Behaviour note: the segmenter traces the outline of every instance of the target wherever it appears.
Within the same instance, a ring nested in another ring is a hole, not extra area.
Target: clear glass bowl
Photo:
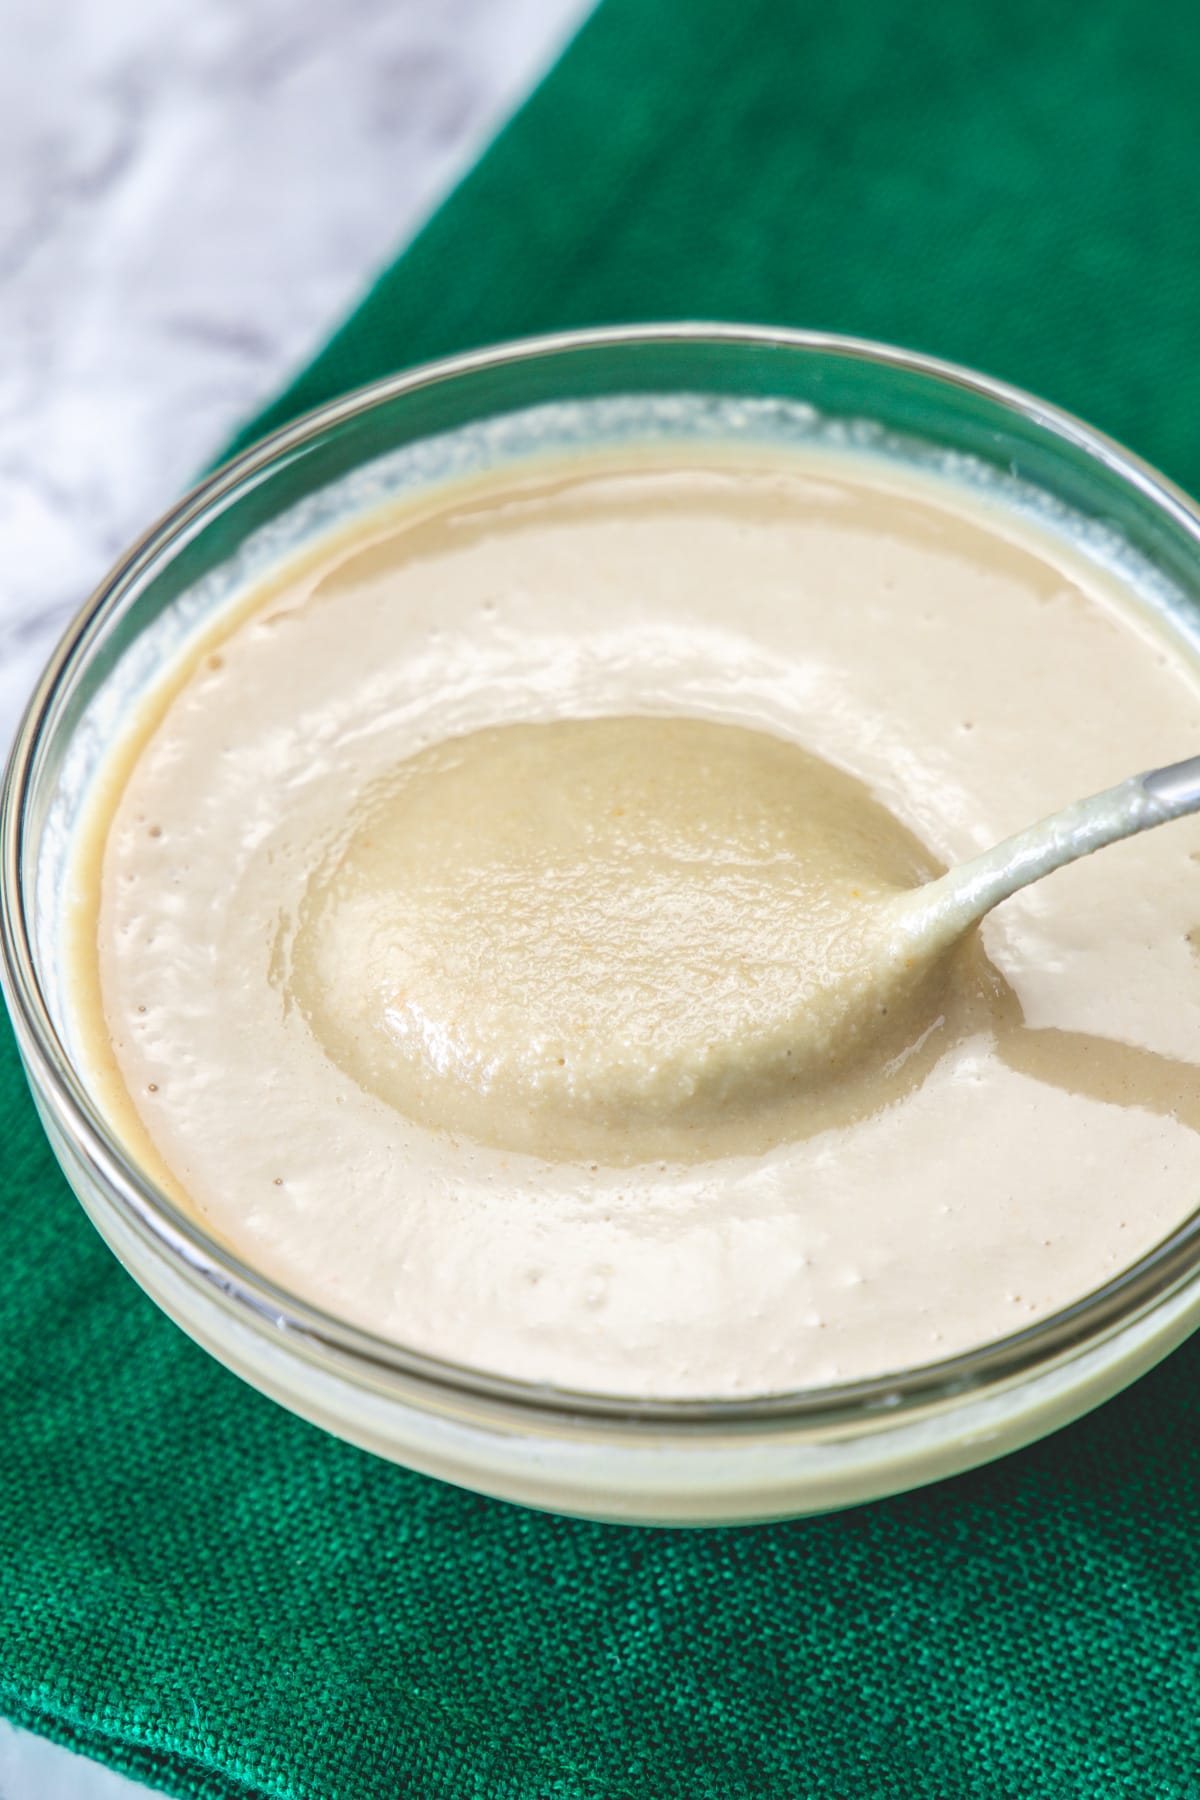
[[[850,443],[895,433],[918,454],[967,458],[1030,485],[1092,523],[1098,550],[1129,552],[1157,571],[1185,626],[1200,622],[1200,511],[1160,476],[1098,433],[1026,394],[932,359],[836,336],[705,325],[675,325],[561,335],[459,357],[377,383],[299,420],[213,473],[125,555],[67,632],[33,697],[12,751],[0,800],[0,972],[33,1096],[59,1162],[96,1227],[139,1283],[181,1327],[254,1385],[335,1434],[423,1472],[525,1504],[602,1519],[677,1524],[745,1522],[833,1509],[916,1486],[996,1457],[1063,1424],[1113,1394],[1175,1346],[1200,1319],[1200,1217],[1194,1216],[1150,1254],[1077,1304],[973,1353],[870,1381],[744,1401],[635,1402],[537,1387],[435,1360],[373,1337],[283,1291],[209,1237],[136,1166],[109,1129],[73,1059],[58,964],[53,887],[63,853],[64,799],[110,675],[129,658],[161,656],[162,622],[222,579],[285,517],[322,525],[322,497],[362,473],[365,496],[378,460],[469,425],[487,426],[545,402],[683,394],[808,407]]]

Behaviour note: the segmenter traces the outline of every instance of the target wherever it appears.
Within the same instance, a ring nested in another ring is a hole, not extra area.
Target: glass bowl
[[[741,1401],[633,1401],[535,1386],[431,1358],[371,1336],[280,1289],[216,1241],[160,1191],[110,1131],[73,1057],[59,961],[58,883],[81,780],[112,723],[114,680],[121,671],[151,669],[168,651],[171,621],[188,620],[248,571],[329,522],[333,508],[378,498],[386,471],[471,426],[476,457],[503,456],[507,422],[547,403],[652,401],[668,417],[674,396],[700,396],[758,429],[780,408],[840,442],[881,445],[1020,483],[1081,521],[1096,557],[1130,556],[1151,572],[1178,630],[1200,634],[1200,511],[1157,473],[1087,426],[1026,394],[951,365],[883,346],[823,334],[683,324],[551,336],[450,359],[371,385],[288,426],[211,474],[124,556],[66,633],[29,704],[0,793],[0,974],[34,1100],[60,1164],[92,1221],[135,1279],[186,1332],[255,1386],[332,1433],[420,1471],[515,1502],[604,1520],[693,1525],[756,1521],[834,1509],[920,1485],[989,1460],[1047,1433],[1101,1402],[1169,1352],[1200,1320],[1200,1216],[1195,1215],[1144,1258],[1074,1305],[972,1353],[872,1380]]]

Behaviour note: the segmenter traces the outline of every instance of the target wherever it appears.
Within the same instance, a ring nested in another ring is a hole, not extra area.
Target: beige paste
[[[1200,918],[1200,827],[1189,820],[1064,871],[1012,899],[945,965],[917,980],[869,935],[876,905],[1072,799],[1200,745],[1200,679],[1189,652],[1063,539],[942,479],[839,453],[624,452],[463,486],[343,530],[242,599],[150,697],[100,784],[77,864],[79,1033],[116,1128],[216,1235],[289,1289],[382,1335],[440,1356],[527,1379],[640,1396],[746,1395],[862,1376],[928,1361],[1013,1331],[1093,1289],[1160,1239],[1200,1198],[1200,978],[1190,937]]]

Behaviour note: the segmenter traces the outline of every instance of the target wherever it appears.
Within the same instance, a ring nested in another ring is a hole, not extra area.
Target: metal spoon
[[[923,961],[944,951],[1002,900],[1044,876],[1107,845],[1200,810],[1200,755],[1134,776],[1109,789],[1065,807],[925,885],[888,902],[889,921],[899,930],[907,955]]]

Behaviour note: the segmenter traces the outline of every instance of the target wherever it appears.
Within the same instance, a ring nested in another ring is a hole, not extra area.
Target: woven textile
[[[1130,1393],[1043,1445],[940,1487],[840,1516],[757,1529],[684,1534],[603,1527],[535,1515],[418,1478],[333,1441],[238,1383],[155,1312],[92,1233],[43,1144],[6,1029],[0,1039],[0,1711],[184,1796],[284,1800],[871,1800],[1200,1799],[1200,1344],[1186,1346]],[[1191,1],[984,0],[964,5],[606,0],[554,73],[322,354],[247,436],[345,388],[434,354],[542,328],[675,315],[780,322],[877,336],[959,359],[1032,387],[1110,430],[1193,489],[1200,484],[1200,13]]]

